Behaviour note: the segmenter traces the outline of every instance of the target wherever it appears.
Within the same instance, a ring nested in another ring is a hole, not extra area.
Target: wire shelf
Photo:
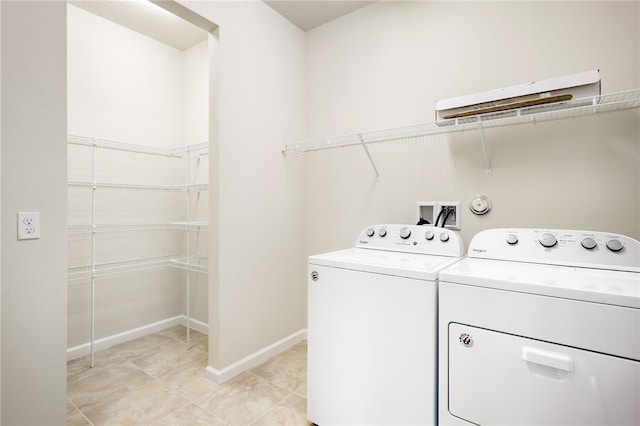
[[[67,186],[78,188],[120,190],[135,190],[156,191],[179,192],[199,192],[208,190],[208,184],[204,183],[183,185],[157,185],[137,184],[115,183],[80,181],[69,181]]]
[[[311,151],[381,142],[400,139],[431,135],[464,131],[465,130],[522,124],[534,122],[575,117],[618,110],[636,108],[640,107],[640,89],[584,98],[568,101],[528,107],[468,117],[445,120],[369,132],[288,144],[283,145],[283,151],[291,151],[302,152]]]
[[[149,223],[129,223],[107,224],[95,224],[95,232],[122,232],[137,231],[160,230],[166,229],[173,230],[204,230],[208,229],[208,222],[200,221],[194,221],[190,222],[186,221],[170,221],[172,222]],[[89,224],[68,225],[68,232],[74,234],[93,232],[93,226]]]
[[[95,268],[95,277],[136,271],[166,266],[172,261],[181,257],[181,253],[169,255],[122,260],[100,263],[96,263]],[[68,281],[78,280],[91,278],[94,272],[92,265],[84,265],[69,267],[67,271]]]
[[[193,256],[186,257],[180,257],[169,261],[170,266],[194,272],[208,273],[208,258],[196,255]]]
[[[174,229],[185,230],[208,230],[209,223],[205,221],[174,221],[169,223],[169,227]]]
[[[109,140],[76,135],[68,135],[67,140],[69,144],[107,149],[159,156],[181,158],[186,153],[196,153],[204,155],[208,149],[208,142],[184,146],[176,148],[170,149],[134,144],[120,142]]]

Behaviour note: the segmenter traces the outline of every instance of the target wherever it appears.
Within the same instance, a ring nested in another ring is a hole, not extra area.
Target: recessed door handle
[[[569,372],[574,370],[574,363],[571,357],[567,355],[559,353],[544,350],[527,346],[523,346],[521,354],[524,361],[533,363]]]

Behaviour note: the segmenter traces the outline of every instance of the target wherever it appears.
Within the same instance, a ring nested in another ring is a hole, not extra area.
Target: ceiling
[[[183,51],[198,43],[206,38],[207,32],[149,1],[144,0],[140,1],[106,1],[84,0],[69,0],[69,3],[80,8],[161,42]]]
[[[262,0],[268,5],[301,29],[307,31],[321,25],[347,14],[374,2],[375,1],[325,0]]]
[[[182,51],[188,49],[206,38],[207,31],[216,26],[210,22],[202,23],[196,26],[174,14],[180,6],[175,1],[143,0],[119,0],[113,1],[101,0],[69,0],[70,4],[152,38]],[[330,0],[262,0],[268,5],[301,29],[307,31],[351,12],[369,4],[374,1]]]

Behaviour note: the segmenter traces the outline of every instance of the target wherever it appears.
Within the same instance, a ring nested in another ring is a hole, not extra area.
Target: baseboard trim
[[[150,324],[102,338],[94,341],[94,351],[102,350],[125,342],[152,334],[177,325],[187,325],[187,319],[185,315],[179,315],[174,317],[163,320]],[[82,344],[67,349],[67,361],[82,357],[90,354],[91,348],[90,342]],[[208,335],[208,324],[191,318],[190,321],[191,328],[204,333]]]
[[[216,369],[209,365],[206,369],[205,376],[210,380],[219,385],[224,383],[244,372],[258,365],[272,357],[281,353],[289,349],[301,341],[307,339],[307,330],[303,329],[288,336],[246,357],[241,359],[222,369]]]

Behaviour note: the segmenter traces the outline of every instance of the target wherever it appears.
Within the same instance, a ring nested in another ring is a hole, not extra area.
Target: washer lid
[[[456,257],[418,254],[358,248],[353,248],[344,250],[312,256],[309,257],[309,264],[340,268],[344,269],[390,275],[432,281],[437,280],[439,271],[444,268],[453,264],[462,258]]]
[[[465,258],[440,272],[440,281],[533,294],[571,299],[640,309],[640,273],[560,266],[475,258]]]

